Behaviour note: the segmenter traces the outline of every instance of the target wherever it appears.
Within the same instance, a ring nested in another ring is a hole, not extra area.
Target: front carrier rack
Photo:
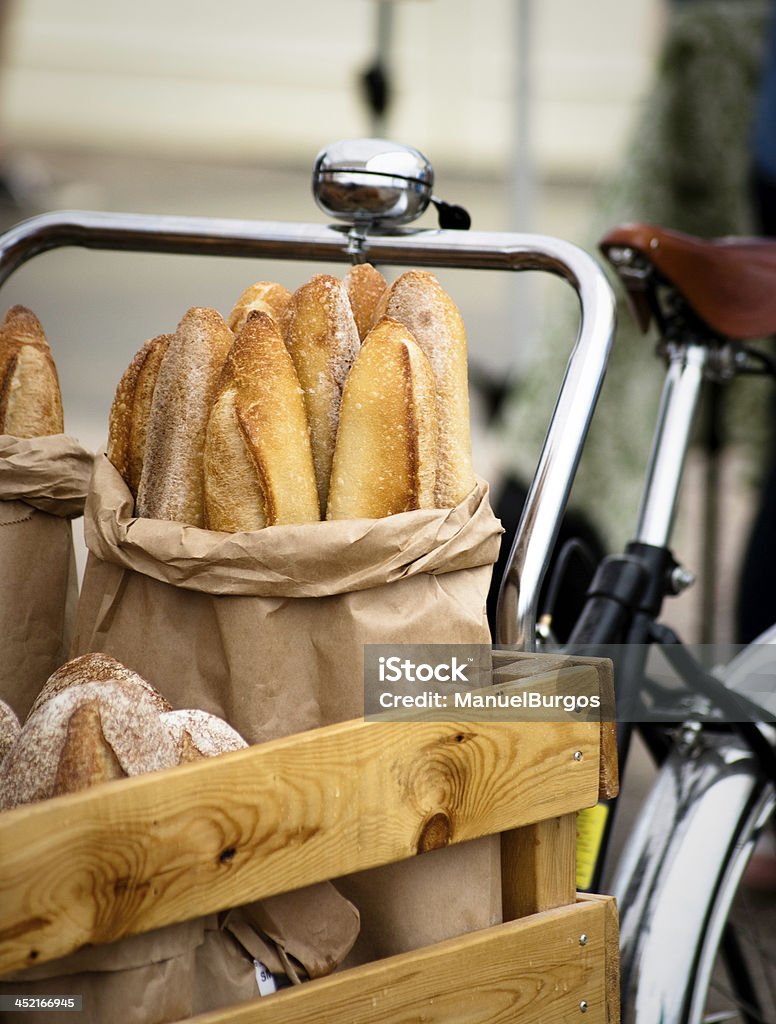
[[[373,225],[346,226],[104,212],[67,211],[47,213],[26,220],[0,236],[0,286],[24,263],[44,251],[70,246],[105,250],[350,263],[367,261],[389,265],[511,271],[544,271],[565,279],[576,292],[580,305],[580,326],[563,379],[503,579],[499,602],[496,642],[528,651],[534,650],[538,598],[605,373],[614,333],[616,301],[603,271],[592,257],[571,243],[543,235],[406,228],[383,233]]]

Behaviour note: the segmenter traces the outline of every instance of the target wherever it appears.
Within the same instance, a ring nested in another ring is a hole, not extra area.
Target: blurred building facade
[[[308,163],[312,152],[333,138],[369,134],[369,122],[358,79],[375,55],[378,0],[286,0],[279,2],[231,0],[199,5],[183,0],[137,0],[132,4],[86,0],[15,0],[8,29],[0,104],[0,121],[5,137],[18,146],[87,147],[182,156]],[[663,0],[588,0],[583,5],[566,0],[382,0],[392,5],[392,33],[387,55],[395,94],[385,131],[467,171],[500,171],[513,155],[516,87],[529,84],[532,144],[538,166],[547,174],[582,176],[597,174],[615,159],[631,122],[633,106],[648,84],[660,31]],[[530,68],[515,68],[521,24],[528,27]]]

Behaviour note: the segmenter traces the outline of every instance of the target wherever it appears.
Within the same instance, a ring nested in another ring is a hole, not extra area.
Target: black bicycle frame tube
[[[628,544],[623,555],[604,560],[589,588],[585,606],[568,643],[572,651],[584,644],[584,653],[612,656],[611,646],[617,646],[614,668],[617,708],[617,747],[622,781],[635,725],[638,721],[642,682],[645,672],[648,646],[652,641],[652,626],[660,614],[665,596],[672,592],[671,575],[677,565],[669,548],[680,484],[709,352],[702,344],[672,345],[639,512],[635,540]],[[607,816],[596,859],[591,889],[599,888],[616,814],[617,798],[607,802]],[[648,742],[649,748],[658,751],[659,744]]]

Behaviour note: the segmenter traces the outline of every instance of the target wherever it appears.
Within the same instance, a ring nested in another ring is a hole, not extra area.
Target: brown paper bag
[[[90,553],[80,598],[74,652],[104,651],[151,680],[176,707],[200,707],[222,717],[253,743],[360,716],[363,712],[363,645],[369,643],[489,643],[484,602],[502,530],[490,509],[485,485],[479,485],[456,509],[408,512],[379,520],[357,520],[274,527],[250,533],[221,534],[174,523],[133,518],[132,496],[105,456],[97,458],[85,515],[86,540]],[[498,922],[500,911],[497,844],[483,840],[441,851],[353,880],[353,891],[368,941],[363,946],[363,959],[393,953]]]
[[[110,1021],[120,1021],[124,1024],[167,1024],[187,1019],[196,1012],[195,997],[197,957],[205,939],[206,930],[214,927],[215,918],[198,920],[170,926],[142,935],[129,937],[107,945],[85,949],[66,957],[6,976],[0,984],[0,996],[81,996],[83,1010],[76,1015],[80,1024],[105,1024]],[[27,1024],[47,1024],[62,1017],[60,1012],[42,1008],[0,1014],[0,1024],[22,1020]]]
[[[358,932],[358,913],[353,905],[341,899],[333,886],[320,884],[229,911],[218,916],[217,926],[207,926],[204,944],[197,950],[197,988],[195,996],[195,1012],[204,1013],[237,1002],[268,994],[280,980],[288,984],[324,976],[342,963],[352,947]],[[258,974],[272,975],[272,984],[259,986]]]
[[[82,514],[94,457],[74,440],[61,434],[25,440],[3,434],[0,438],[0,634],[3,638],[3,656],[0,662],[0,695],[22,720],[49,675],[68,658],[78,596],[71,519]]]

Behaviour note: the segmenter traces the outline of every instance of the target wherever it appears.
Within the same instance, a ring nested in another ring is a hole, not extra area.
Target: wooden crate
[[[501,833],[504,924],[297,986],[266,998],[197,1017],[198,1024],[245,1024],[249,1022],[429,1022],[614,1022],[618,1020],[617,916],[611,898],[575,896],[575,812],[615,793],[617,781],[613,726],[596,722],[374,722],[350,721],[169,770],[101,785],[90,790],[15,809],[0,816],[0,973],[61,957],[87,944],[104,943],[320,881],[415,856],[432,849],[489,834]],[[609,663],[596,660],[496,654],[496,678],[505,688],[576,682],[610,697],[612,684]]]

